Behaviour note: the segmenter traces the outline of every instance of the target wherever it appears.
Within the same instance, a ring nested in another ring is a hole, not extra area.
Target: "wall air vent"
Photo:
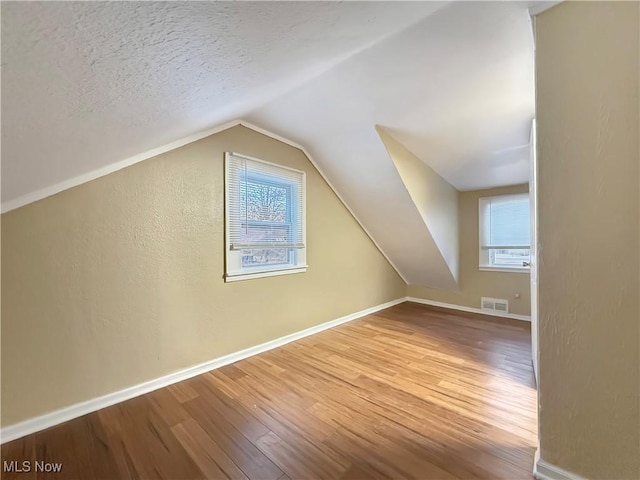
[[[490,310],[500,312],[509,313],[508,300],[504,299],[500,299],[485,297],[481,297],[481,309],[486,310]]]

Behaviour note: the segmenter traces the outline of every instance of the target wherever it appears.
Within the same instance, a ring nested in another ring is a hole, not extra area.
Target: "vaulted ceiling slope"
[[[240,117],[305,146],[319,167],[368,232],[408,282],[450,288],[456,274],[442,255],[446,247],[438,244],[374,126],[379,125],[399,145],[458,189],[472,189],[524,182],[528,176],[528,139],[533,110],[533,44],[527,9],[533,2],[339,2],[50,2],[2,2],[2,211],[73,183],[73,179],[218,124]]]
[[[402,259],[402,264],[396,263],[397,267],[404,272],[405,279],[412,284],[425,285],[437,285],[441,287],[456,288],[458,280],[459,252],[458,211],[458,191],[394,138],[385,128],[377,126],[376,130],[387,151],[422,222],[416,221],[421,228],[422,240],[418,245],[431,257],[424,262],[416,262],[416,248],[398,251],[395,258]],[[413,237],[409,231],[405,228],[403,234]],[[422,267],[429,264],[428,270]],[[414,221],[419,219],[414,214]]]
[[[529,171],[528,141],[534,110],[533,38],[526,3],[455,2],[435,12],[421,21],[361,52],[314,79],[283,95],[249,115],[249,121],[286,135],[304,145],[321,166],[324,173],[407,282],[439,288],[454,288],[451,278],[456,278],[455,261],[446,262],[437,244],[438,235],[429,225],[377,133],[374,126],[382,125],[395,142],[428,165],[454,187],[460,190],[477,189],[527,182]]]
[[[239,2],[2,2],[2,199],[3,203],[219,124],[237,118],[327,70],[391,34],[424,17],[443,5],[438,3]]]

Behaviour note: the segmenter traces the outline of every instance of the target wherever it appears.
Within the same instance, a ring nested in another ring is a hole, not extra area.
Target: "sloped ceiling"
[[[388,135],[458,189],[473,189],[525,182],[528,175],[528,139],[533,110],[533,44],[527,8],[536,2],[407,2],[67,2],[2,2],[2,204],[15,206],[66,181],[226,121],[239,117],[304,145],[330,182],[401,274],[410,282],[451,288],[447,261],[433,260],[437,245],[374,127],[384,125]]]
[[[459,268],[458,191],[388,133],[384,127],[376,126],[376,130],[399,174],[409,195],[427,230],[426,236],[435,244],[435,249],[428,240],[421,242],[434,257],[427,263],[433,267],[420,270],[405,278],[413,284],[449,286],[454,289],[457,285]],[[406,252],[410,265],[415,264],[414,252],[410,249]],[[400,250],[396,256],[401,255],[404,250]],[[387,249],[394,248],[392,243]],[[443,268],[442,261],[448,268]],[[436,273],[439,278],[432,278]],[[437,265],[441,268],[432,268]]]
[[[442,3],[232,2],[2,2],[2,198],[5,202],[232,119],[237,118],[344,61],[351,56],[436,10]]]

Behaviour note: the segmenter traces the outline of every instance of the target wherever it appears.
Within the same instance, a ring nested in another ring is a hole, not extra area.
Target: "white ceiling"
[[[529,131],[534,112],[533,41],[527,8],[536,2],[8,2],[2,4],[2,205],[17,206],[51,193],[92,172],[230,120],[242,118],[305,146],[329,181],[408,283],[452,287],[445,263],[434,259],[438,249],[375,129],[377,124],[455,187],[464,190],[527,182],[529,170]]]
[[[528,182],[529,172],[529,135],[534,112],[534,49],[527,4],[515,2],[466,2],[450,4],[408,28],[355,55],[319,76],[280,96],[248,115],[249,121],[286,136],[305,146],[344,200],[407,282],[441,288],[453,288],[451,273],[422,217],[375,130],[376,124],[385,128],[393,137],[460,191]]]
[[[420,19],[440,7],[440,3],[371,2],[367,3],[293,2],[2,2],[2,199],[4,203],[159,146],[246,113],[314,77],[370,45]]]
[[[340,188],[361,177],[364,166],[372,182],[383,182],[387,174],[382,167],[386,153],[374,132],[374,125],[382,125],[401,143],[459,190],[471,190],[527,182],[529,173],[529,137],[534,111],[534,49],[527,4],[522,2],[460,2],[449,5],[401,32],[359,53],[316,78],[278,97],[249,116],[253,122],[286,135],[307,146],[318,158],[329,176]]]

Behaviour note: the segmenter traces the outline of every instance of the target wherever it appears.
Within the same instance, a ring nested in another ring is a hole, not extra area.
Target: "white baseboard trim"
[[[74,404],[52,412],[15,424],[0,429],[0,444],[8,442],[96,411],[167,386],[264,352],[317,333],[399,304],[405,302],[407,298],[400,298],[395,300],[356,312],[267,342],[262,344],[233,353],[136,385],[86,401]]]
[[[536,461],[534,464],[533,476],[538,480],[586,480],[585,478],[556,466],[548,463],[541,459],[536,454]]]
[[[529,316],[516,314],[496,312],[470,307],[462,306],[440,302],[414,297],[406,297],[407,301],[438,307],[473,313],[512,319],[531,322],[531,317]]]

